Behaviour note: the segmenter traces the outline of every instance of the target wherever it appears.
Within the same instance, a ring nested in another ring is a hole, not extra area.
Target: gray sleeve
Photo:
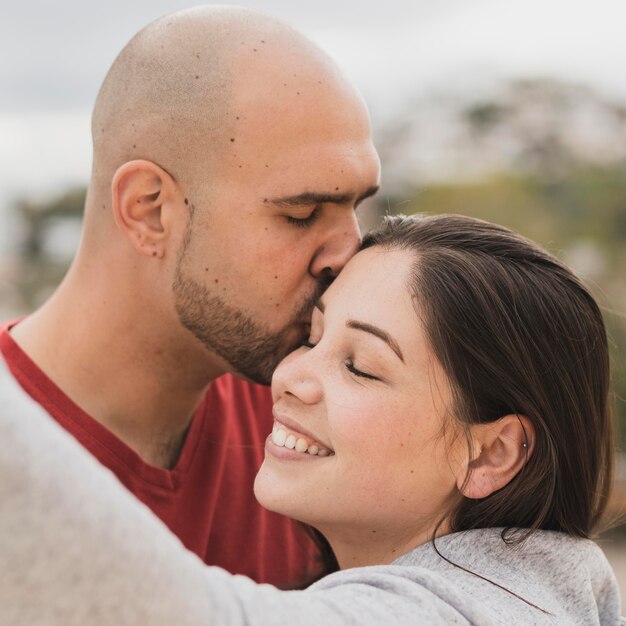
[[[434,592],[403,575],[410,568],[390,568],[380,567],[341,572],[325,579],[323,586],[301,591],[281,591],[267,585],[259,585],[248,579],[230,575],[214,568],[207,575],[211,592],[213,625],[218,626],[355,626],[460,625],[468,626],[471,622],[461,613],[438,597]],[[488,626],[493,622],[483,616],[478,623]]]

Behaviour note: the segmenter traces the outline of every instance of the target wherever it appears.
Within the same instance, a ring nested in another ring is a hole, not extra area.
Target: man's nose
[[[328,276],[336,277],[348,261],[359,249],[361,242],[361,234],[355,212],[351,210],[341,221],[335,225],[331,233],[321,242],[320,246],[310,264],[310,274],[317,279]]]

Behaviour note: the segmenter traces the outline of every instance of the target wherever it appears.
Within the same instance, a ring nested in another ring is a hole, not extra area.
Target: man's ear
[[[112,206],[114,218],[117,225],[140,254],[153,257],[164,258],[167,240],[171,233],[163,208],[167,203],[178,202],[180,193],[175,182],[167,172],[153,162],[145,160],[134,160],[125,163],[116,170],[112,182]]]
[[[519,472],[531,457],[535,442],[535,431],[531,421],[523,415],[507,415],[492,423],[475,426],[472,430],[473,446],[477,452],[475,458],[471,459],[466,472],[458,477],[457,486],[465,497],[473,499],[484,498],[507,485]]]

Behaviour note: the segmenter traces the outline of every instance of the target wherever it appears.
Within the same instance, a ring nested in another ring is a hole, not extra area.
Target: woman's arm
[[[0,623],[31,626],[162,625],[268,626],[273,625],[336,626],[347,624],[406,624],[408,619],[429,619],[428,623],[457,623],[458,613],[435,598],[417,597],[415,584],[391,575],[358,577],[318,591],[284,592],[204,564],[189,552],[150,511],[123,488],[111,472],[101,466],[81,446],[25,394],[0,361]],[[423,588],[417,594],[430,595]]]

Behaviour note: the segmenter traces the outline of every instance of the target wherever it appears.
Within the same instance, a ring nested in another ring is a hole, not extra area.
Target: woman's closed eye
[[[346,359],[344,362],[346,369],[352,374],[359,377],[371,380],[380,380],[380,378],[359,369],[355,366],[353,359]],[[312,342],[310,339],[302,340],[300,346],[311,349],[315,347],[317,344]]]
[[[362,371],[356,368],[353,361],[349,359],[344,363],[347,370],[356,376],[371,380],[380,380],[380,378]]]
[[[358,368],[354,363],[354,359],[350,358],[343,362],[346,369],[352,374],[361,378],[365,378],[368,380],[382,380],[379,377],[364,371]],[[313,342],[310,337],[307,339],[303,339],[300,343],[300,348],[315,348],[318,342]]]

